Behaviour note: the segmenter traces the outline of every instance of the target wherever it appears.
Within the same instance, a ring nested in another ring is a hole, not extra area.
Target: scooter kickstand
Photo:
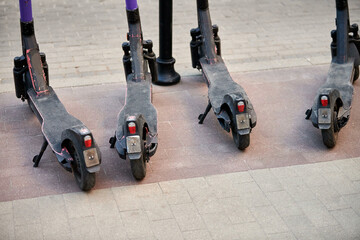
[[[114,148],[116,141],[116,133],[113,138],[112,136],[109,140],[110,146],[110,148]]]
[[[199,115],[198,117],[199,121],[198,123],[201,124],[203,124],[203,120],[204,121],[212,106],[210,102],[209,102],[204,113]]]
[[[38,166],[43,154],[46,149],[48,145],[48,143],[46,139],[45,138],[41,148],[40,153],[38,155],[34,156],[33,161],[34,162],[33,167],[38,167]]]

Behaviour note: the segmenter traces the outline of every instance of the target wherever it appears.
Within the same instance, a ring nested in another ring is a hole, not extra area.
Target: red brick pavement
[[[333,160],[360,156],[359,142],[360,128],[356,127],[360,121],[360,109],[359,83],[355,83],[355,91],[352,114],[349,124],[340,132],[337,146],[333,149],[329,150],[323,145],[320,130],[314,128],[310,121],[304,120],[306,108],[311,107],[317,88],[325,81],[328,66],[282,69],[257,72],[233,74],[233,78],[245,88],[253,103],[258,117],[258,124],[251,134],[251,143],[249,148],[242,152],[235,147],[231,135],[222,130],[213,113],[209,113],[203,125],[197,124],[197,117],[207,106],[207,88],[200,75],[182,78],[181,83],[175,86],[167,87],[153,86],[153,101],[158,111],[159,147],[157,153],[150,161],[146,178],[140,182],[135,181],[130,172],[130,164],[118,157],[116,150],[109,148],[108,140],[114,133],[117,122],[117,115],[124,102],[125,86],[121,84],[112,84],[70,88],[56,89],[57,93],[69,112],[84,122],[92,131],[102,151],[103,161],[100,172],[97,176],[96,188],[101,188],[162,181],[263,168],[267,168]],[[18,100],[13,93],[0,94],[0,181],[0,201],[4,201],[45,195],[79,191],[71,174],[62,169],[49,149],[45,153],[38,168],[32,168],[32,157],[37,154],[41,147],[42,137],[39,123],[27,105]]]

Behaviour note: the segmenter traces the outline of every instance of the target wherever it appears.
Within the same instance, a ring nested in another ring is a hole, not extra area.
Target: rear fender
[[[100,169],[101,157],[101,153],[94,139],[92,134],[89,129],[84,126],[83,125],[64,130],[61,137],[62,141],[62,146],[65,147],[69,140],[72,144],[77,144],[77,145],[81,150],[82,151],[78,154],[81,154],[84,159],[87,170],[90,173],[98,172]],[[84,139],[85,136],[90,136],[92,140],[92,145],[88,148],[85,146]]]

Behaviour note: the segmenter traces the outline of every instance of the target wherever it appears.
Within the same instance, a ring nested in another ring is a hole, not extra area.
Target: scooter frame
[[[250,131],[255,127],[257,119],[253,106],[245,91],[239,84],[235,83],[231,77],[221,56],[221,49],[220,38],[218,35],[218,26],[211,23],[208,0],[197,0],[197,5],[198,27],[190,31],[192,39],[190,45],[193,68],[197,68],[202,71],[204,77],[209,88],[208,96],[209,102],[204,113],[199,116],[199,124],[202,124],[206,116],[210,110],[212,108],[221,126],[228,132],[232,131],[233,139],[238,149],[243,150],[249,146],[250,142]]]
[[[136,0],[126,0],[126,8],[129,31],[127,35],[128,42],[123,43],[122,47],[124,52],[123,61],[127,86],[125,105],[121,110],[118,116],[118,126],[114,137],[110,138],[111,149],[115,147],[119,155],[123,159],[129,159],[133,176],[138,180],[144,179],[146,172],[146,164],[155,153],[158,145],[157,132],[157,112],[152,103],[152,88],[151,83],[157,80],[158,75],[156,63],[156,57],[152,49],[153,44],[151,40],[144,41],[141,28],[139,9]],[[148,71],[148,65],[150,69],[150,74]]]
[[[90,130],[79,120],[68,113],[63,105],[58,98],[55,92],[49,85],[49,74],[45,53],[40,53],[38,44],[35,37],[34,27],[34,23],[32,15],[31,0],[19,0],[21,19],[20,23],[21,29],[22,49],[23,55],[14,59],[14,68],[13,70],[16,96],[24,101],[27,100],[30,107],[42,125],[41,128],[44,138],[44,142],[38,155],[33,158],[34,163],[33,167],[38,167],[41,158],[48,145],[50,146],[61,166],[66,170],[74,173],[75,179],[81,190],[87,191],[94,187],[95,183],[95,173],[100,170],[101,154]]]
[[[360,37],[358,33],[358,25],[354,24],[350,25],[348,2],[347,0],[336,0],[336,25],[337,29],[331,32],[332,41],[331,46],[332,61],[326,82],[318,89],[312,109],[307,110],[306,115],[306,119],[311,119],[313,125],[321,130],[323,142],[328,148],[333,148],[336,144],[339,131],[348,123],[350,116],[353,93],[354,89],[352,84],[359,78],[360,50]]]

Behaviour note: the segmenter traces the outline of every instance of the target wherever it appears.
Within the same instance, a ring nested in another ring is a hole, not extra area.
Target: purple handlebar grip
[[[134,10],[138,8],[137,0],[126,0],[126,9],[129,10]]]
[[[22,22],[29,22],[33,20],[32,13],[31,0],[19,0],[20,13],[21,21]]]

